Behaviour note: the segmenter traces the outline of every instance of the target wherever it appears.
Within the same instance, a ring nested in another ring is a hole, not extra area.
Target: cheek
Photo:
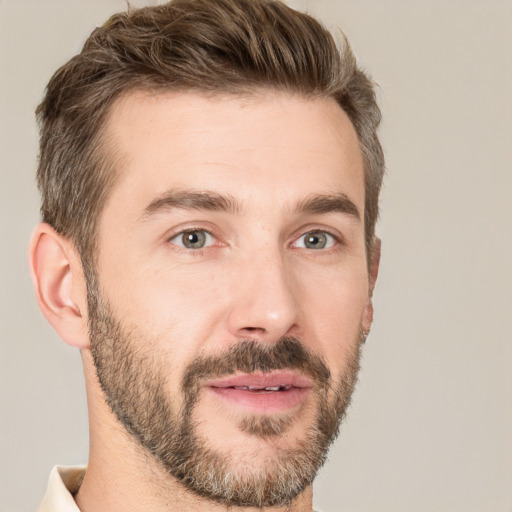
[[[222,315],[221,286],[227,283],[218,272],[197,265],[183,266],[176,268],[170,265],[153,266],[141,267],[128,273],[129,277],[119,281],[110,288],[116,295],[115,302],[118,315],[142,331],[150,333],[154,344],[159,345],[159,350],[171,352],[174,359],[191,360],[214,333]]]
[[[341,369],[354,352],[355,347],[360,339],[361,322],[368,300],[368,286],[365,270],[361,272],[351,274],[340,272],[323,281],[323,286],[309,287],[304,300],[304,313],[308,319],[306,326],[309,333],[315,344],[314,348],[324,357],[328,365],[333,369]],[[319,278],[316,283],[320,283]]]

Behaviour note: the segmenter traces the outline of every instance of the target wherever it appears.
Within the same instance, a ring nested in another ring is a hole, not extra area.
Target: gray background
[[[512,512],[512,275],[511,271],[512,113],[512,2],[501,0],[474,1],[313,0],[289,2],[317,14],[331,27],[340,26],[348,35],[359,59],[379,83],[384,119],[382,138],[387,154],[388,175],[382,198],[382,218],[378,230],[383,240],[381,275],[377,284],[375,325],[365,349],[362,375],[347,422],[316,485],[315,501],[319,510],[355,512]],[[0,512],[34,510],[43,494],[51,465],[87,462],[87,419],[79,353],[61,342],[38,311],[28,277],[25,252],[30,233],[38,219],[38,198],[33,179],[37,150],[37,133],[32,113],[52,72],[77,51],[92,28],[126,3],[121,0],[0,1],[0,224],[1,228],[0,281]]]

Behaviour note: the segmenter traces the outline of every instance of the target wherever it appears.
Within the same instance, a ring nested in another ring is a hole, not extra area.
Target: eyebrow
[[[314,195],[308,197],[299,203],[296,208],[296,213],[303,213],[324,214],[333,212],[337,212],[353,216],[356,220],[361,220],[361,215],[355,203],[344,193],[336,193],[338,194]]]
[[[177,209],[210,211],[225,212],[238,214],[243,212],[243,204],[231,195],[224,195],[210,191],[171,190],[153,200],[144,210],[142,219],[146,219],[158,213]],[[337,212],[349,215],[358,220],[362,218],[357,206],[344,192],[336,194],[318,194],[312,195],[299,202],[294,209],[295,213],[327,214],[333,212]]]
[[[231,213],[240,213],[242,209],[242,204],[230,195],[223,195],[209,191],[199,191],[173,190],[166,193],[152,201],[145,209],[142,218],[147,218],[157,213],[176,209],[193,210],[218,211],[225,211]]]

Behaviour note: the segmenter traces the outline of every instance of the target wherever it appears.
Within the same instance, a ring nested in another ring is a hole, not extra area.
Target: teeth
[[[286,390],[290,389],[290,386],[270,386],[262,388],[261,387],[249,386],[234,386],[234,389],[239,390],[260,391],[264,390],[267,391],[275,391]]]

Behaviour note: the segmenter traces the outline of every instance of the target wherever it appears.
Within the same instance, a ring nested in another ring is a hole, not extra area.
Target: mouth
[[[204,387],[218,398],[232,406],[248,409],[253,413],[268,414],[273,414],[287,411],[297,407],[303,403],[313,386],[311,379],[302,375],[287,371],[277,371],[268,373],[239,374],[207,382]]]

